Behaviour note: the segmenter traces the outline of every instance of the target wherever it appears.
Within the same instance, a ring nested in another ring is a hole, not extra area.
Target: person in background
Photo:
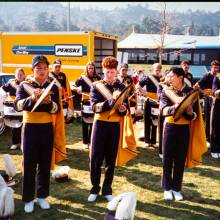
[[[51,80],[56,79],[55,83],[59,90],[60,106],[60,111],[57,113],[52,115],[54,131],[54,143],[52,156],[51,167],[51,171],[55,170],[55,165],[59,162],[63,161],[67,158],[66,147],[65,123],[66,122],[74,118],[73,113],[73,99],[71,98],[72,94],[70,87],[70,85],[65,73],[61,72],[62,67],[62,63],[61,60],[57,59],[53,61],[52,70],[53,71],[49,72],[49,76]],[[65,110],[65,115],[64,113]]]
[[[51,81],[48,76],[49,72],[48,70],[49,62],[45,56],[39,55],[41,56],[35,56],[32,61],[32,66],[33,76],[20,84],[16,94],[15,105],[15,109],[18,111],[23,111],[23,130],[22,134],[23,160],[23,176],[22,199],[25,203],[24,210],[27,214],[33,212],[34,208],[35,189],[37,192],[37,204],[43,209],[49,209],[50,205],[46,199],[49,195],[50,175],[50,171],[54,137],[52,119],[52,114],[56,113],[60,110],[59,99],[59,92],[57,86],[53,85],[50,92],[32,113],[32,110],[36,102],[44,90],[49,86]]]
[[[210,116],[212,103],[213,97],[213,93],[212,89],[214,77],[218,74],[219,70],[219,61],[215,60],[214,59],[211,63],[211,71],[203,75],[203,77],[195,84],[194,88],[198,88],[202,91],[201,92],[205,97],[205,121],[206,137],[208,142],[210,142],[211,152],[211,156],[214,158],[218,158],[218,155],[216,155],[213,144],[213,140],[212,138],[214,134],[212,133],[212,129],[210,129]]]
[[[92,185],[88,199],[89,202],[94,202],[96,199],[101,189],[100,185],[101,173],[101,167],[104,160],[105,162],[105,176],[104,181],[102,187],[102,194],[108,201],[112,201],[112,187],[111,187],[113,179],[116,160],[118,149],[120,133],[120,119],[126,115],[127,111],[127,107],[126,103],[122,103],[113,113],[109,118],[109,114],[112,108],[117,97],[125,87],[124,84],[120,83],[117,79],[117,69],[118,63],[117,59],[111,56],[103,58],[102,64],[104,76],[103,80],[93,83],[91,91],[91,102],[92,108],[95,113],[94,121],[92,131],[91,141],[90,162],[90,177]]]
[[[162,146],[163,135],[164,119],[165,119],[162,113],[161,108],[158,109],[160,109],[159,113],[158,122],[158,126],[159,142],[159,156],[162,160],[163,157]],[[160,101],[162,92],[164,88],[168,88],[166,87],[170,86],[170,74],[172,71],[168,70],[170,71],[165,71],[164,75],[165,76],[161,77],[161,82],[159,84],[157,91],[158,96],[158,100]]]
[[[158,63],[156,63],[152,65],[152,72],[145,77],[140,80],[138,85],[138,89],[140,93],[141,94],[145,97],[146,97],[144,108],[144,123],[145,139],[146,147],[151,146],[157,147],[158,146],[156,143],[157,129],[159,109],[157,90],[160,81],[162,65]],[[144,86],[146,86],[146,93],[143,89]]]
[[[185,61],[182,61],[180,65],[181,67],[184,71],[185,75],[184,79],[184,83],[185,83],[190,87],[194,86],[193,85],[193,76],[189,71],[190,67],[188,66],[190,65],[189,61],[183,60]]]
[[[15,77],[14,79],[10,79],[6,84],[1,87],[7,98],[13,101],[15,98],[17,89],[21,82],[25,80],[25,73],[23,69],[21,68],[17,68],[15,72]],[[21,127],[17,127],[19,128],[13,128],[11,129],[12,133],[12,144],[10,148],[11,150],[15,150],[19,148],[20,148],[21,142]]]
[[[101,80],[101,77],[97,74],[96,69],[95,63],[93,62],[88,62],[86,66],[86,69],[79,79],[75,80],[74,87],[81,87],[81,90],[77,90],[78,93],[82,93],[82,98],[81,102],[82,108],[82,128],[83,144],[85,148],[88,148],[90,144],[92,126],[94,115],[94,113],[91,108],[90,101],[90,93],[91,87],[93,82]]]
[[[119,70],[118,79],[121,83],[123,83],[126,87],[130,85],[132,86],[131,89],[129,99],[129,103],[131,114],[134,118],[135,113],[135,109],[137,105],[137,97],[135,89],[135,85],[131,76],[128,75],[128,64],[124,63],[124,65],[123,63]]]
[[[62,66],[62,61],[58,59],[57,59],[53,61],[52,70],[49,74],[50,77],[58,79],[56,84],[60,83],[58,87],[62,88],[62,104],[64,109],[67,108],[69,112],[69,114],[73,115],[73,109],[74,111],[73,104],[73,100],[72,98],[68,98],[72,96],[72,91],[71,93],[70,85],[65,73],[63,72],[61,72]]]
[[[213,104],[211,110],[211,116],[210,120],[211,126],[211,153],[213,158],[219,158],[220,160],[220,98],[220,73],[218,73],[214,78],[212,88],[214,97],[213,100]]]

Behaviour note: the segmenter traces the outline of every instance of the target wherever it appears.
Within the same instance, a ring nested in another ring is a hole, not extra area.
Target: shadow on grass
[[[206,166],[216,167],[220,167],[220,159],[216,159],[211,157],[210,152],[210,148],[203,156],[203,162],[202,164]]]
[[[141,171],[137,169],[127,169],[123,167],[119,167],[115,172],[115,176],[119,176],[117,177],[124,176],[127,180],[127,181],[133,184],[133,185],[141,187],[141,188],[150,190],[156,192],[161,191],[161,175],[156,175],[146,171]]]
[[[216,180],[220,180],[220,172],[218,171],[216,171],[210,168],[205,168],[195,167],[197,168],[190,169],[186,169],[186,171],[184,172],[196,173],[201,176],[206,177],[212,178],[212,179]]]
[[[96,203],[91,203],[87,202],[87,197],[89,194],[88,190],[77,187],[80,183],[80,182],[73,180],[69,180],[71,181],[62,184],[52,181],[51,188],[53,188],[53,184],[60,184],[61,190],[51,190],[50,196],[51,206],[50,210],[41,210],[36,204],[34,213],[30,214],[25,214],[23,210],[24,203],[20,200],[16,200],[16,211],[13,220],[18,220],[23,219],[27,220],[31,219],[40,219],[67,220],[65,219],[72,220],[83,220],[90,219],[99,220],[97,219],[103,220],[105,215],[107,211],[103,202],[107,204],[106,200],[105,200],[100,197],[98,198]],[[98,204],[104,205],[104,207],[100,207]],[[58,187],[55,188],[58,189]]]
[[[159,157],[159,150],[158,148],[148,147],[143,147],[137,146],[137,149],[138,153],[136,158],[128,163],[128,164],[126,165],[131,166],[135,165],[135,163],[141,163],[145,165],[149,165],[157,167],[162,167],[162,162],[160,158]]]
[[[67,151],[68,157],[67,155],[67,160],[61,162],[57,165],[63,165],[63,166],[67,165],[72,168],[75,169],[80,170],[89,171],[89,150],[87,149],[81,149],[83,150],[76,149],[72,149],[68,148]]]
[[[179,202],[173,201],[168,201],[160,200],[162,201],[157,201],[157,203],[148,203],[146,202],[144,203],[140,201],[137,202],[137,207],[136,209],[143,212],[156,215],[157,216],[164,217],[167,219],[179,219],[183,220],[188,219],[197,219],[202,220],[213,219],[219,219],[220,212],[217,211],[213,209],[205,207],[205,208],[199,205],[193,204],[188,204],[184,201]]]

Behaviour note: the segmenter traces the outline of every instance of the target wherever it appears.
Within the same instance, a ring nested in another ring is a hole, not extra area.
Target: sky
[[[149,5],[149,9],[159,10],[161,9],[160,2],[111,2],[106,2],[102,1],[104,2],[71,2],[71,7],[81,6],[79,7],[82,9],[94,8],[107,9],[113,9],[117,6],[123,8],[127,7],[128,4],[135,5],[140,4],[145,5],[146,3]],[[171,11],[185,12],[190,9],[193,11],[199,10],[203,10],[213,12],[219,11],[220,9],[220,2],[167,2],[167,9]],[[68,4],[63,2],[63,6]]]

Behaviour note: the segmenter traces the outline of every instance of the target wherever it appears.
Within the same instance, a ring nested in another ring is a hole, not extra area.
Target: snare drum
[[[17,112],[14,108],[13,106],[14,102],[12,101],[6,101],[4,102],[3,103],[3,118],[6,125],[6,126],[14,128],[18,128],[22,126],[22,120],[23,112]]]
[[[154,102],[150,101],[151,109],[151,116],[152,122],[154,126],[158,126],[158,122],[159,112],[159,104],[156,102]]]
[[[93,122],[94,117],[94,113],[92,109],[92,105],[91,107],[90,102],[83,102],[82,105],[82,118],[84,122],[88,124],[92,124]]]

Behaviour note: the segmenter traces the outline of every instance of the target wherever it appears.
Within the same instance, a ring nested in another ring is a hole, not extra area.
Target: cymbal
[[[32,112],[37,108],[46,97],[47,96],[48,96],[51,89],[54,84],[55,84],[56,80],[55,78],[47,87],[43,92],[40,97],[36,102],[34,106],[31,111]]]
[[[118,108],[128,97],[130,93],[131,85],[130,85],[126,87],[125,87],[117,98],[109,114],[109,118]]]
[[[198,89],[194,90],[193,90],[185,96],[183,100],[181,101],[176,109],[173,118],[174,116],[174,121],[177,121],[182,115],[185,111],[188,106],[196,102],[197,98],[198,100],[199,93]]]

